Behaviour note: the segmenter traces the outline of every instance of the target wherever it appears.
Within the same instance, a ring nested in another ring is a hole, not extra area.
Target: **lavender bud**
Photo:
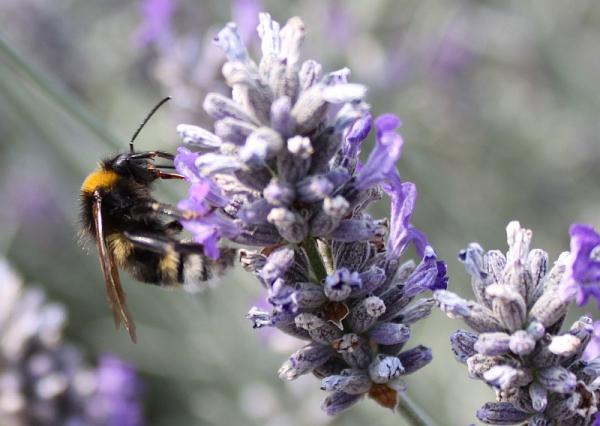
[[[242,232],[237,236],[230,239],[233,241],[240,244],[252,246],[261,246],[263,247],[278,244],[282,240],[276,228],[269,224],[257,224]]]
[[[292,249],[285,247],[284,248],[280,248],[272,252],[267,258],[265,265],[260,272],[260,276],[269,284],[271,284],[277,279],[283,277],[284,273],[293,265],[295,253]]]
[[[308,203],[313,203],[322,200],[326,197],[333,191],[334,187],[331,181],[322,175],[317,175],[315,176],[310,176],[298,182],[296,188],[299,200]]]
[[[523,330],[518,330],[510,336],[509,348],[513,353],[521,356],[530,354],[535,349],[536,341],[529,333]]]
[[[255,118],[250,115],[231,99],[217,93],[209,93],[204,100],[203,107],[207,113],[209,115],[216,120],[225,119],[223,118],[230,117],[242,121],[256,125],[260,124]]]
[[[306,60],[302,65],[299,72],[299,80],[301,91],[305,91],[316,84],[321,78],[322,74],[322,66],[317,62],[313,60]]]
[[[398,377],[404,373],[404,369],[399,359],[396,357],[387,356],[382,354],[378,354],[368,368],[370,378],[375,383],[387,383]]]
[[[527,328],[527,333],[536,341],[542,338],[545,334],[545,328],[542,323],[541,323],[537,321],[532,321]]]
[[[352,368],[362,369],[366,369],[372,361],[372,351],[367,341],[358,335],[353,333],[346,334],[336,341],[332,343],[333,347]]]
[[[451,347],[456,359],[462,363],[466,363],[468,358],[475,355],[476,351],[474,348],[475,343],[479,337],[477,335],[468,331],[464,330],[458,330],[453,333],[450,339],[451,343]]]
[[[319,85],[315,85],[301,93],[298,99],[294,105],[291,112],[292,116],[297,124],[296,131],[301,134],[307,134],[316,128],[324,119],[327,108],[327,104],[323,96],[323,87]]]
[[[483,374],[484,380],[490,385],[498,389],[506,390],[514,386],[517,379],[518,374],[518,370],[508,365],[498,365],[491,368]]]
[[[237,25],[230,21],[218,34],[214,39],[214,43],[220,47],[225,53],[229,61],[235,61],[244,62],[248,60],[248,55],[243,42],[237,30]]]
[[[342,268],[337,270],[332,274],[326,277],[325,281],[324,290],[325,295],[331,300],[336,301],[344,301],[351,293],[354,290],[360,289],[362,286],[362,282],[358,273],[359,272],[351,272],[346,268]]]
[[[304,240],[308,233],[308,225],[302,216],[288,209],[282,207],[278,207],[271,210],[267,218],[268,221],[275,226],[283,238],[293,243],[299,243]]]
[[[309,332],[309,334],[314,341],[324,344],[328,344],[337,339],[342,337],[342,331],[332,323],[324,320],[313,314],[307,313],[300,313],[295,318],[296,326]]]
[[[295,196],[295,192],[293,187],[287,183],[274,178],[270,182],[264,190],[263,195],[266,201],[270,204],[274,206],[287,206],[291,204],[294,200]]]
[[[475,350],[481,354],[493,356],[494,355],[503,355],[509,351],[509,343],[511,338],[508,334],[500,332],[495,332],[491,333],[484,333],[480,334],[474,346]]]
[[[385,220],[346,219],[341,221],[339,225],[329,236],[330,239],[341,242],[348,242],[370,240],[380,238],[386,234],[387,228],[387,221]]]
[[[596,377],[600,376],[600,357],[598,357],[586,363],[586,365],[583,370],[584,373],[592,377]]]
[[[530,318],[534,318],[546,328],[549,328],[562,318],[564,317],[568,309],[568,302],[564,301],[559,295],[557,289],[547,288],[534,304],[531,309],[529,314]]]
[[[332,251],[334,266],[336,268],[340,268],[345,267],[351,270],[362,270],[365,263],[371,256],[371,246],[369,242],[359,241],[361,242],[346,243],[332,242]]]
[[[260,192],[265,188],[270,181],[271,175],[268,170],[264,169],[255,170],[247,169],[239,169],[234,172],[235,179],[240,183],[245,186],[249,188]]]
[[[179,124],[176,129],[182,139],[184,144],[208,150],[213,149],[218,149],[222,142],[220,138],[214,134],[204,129],[197,126],[184,124]]]
[[[399,311],[398,315],[395,319],[402,322],[404,324],[412,324],[430,315],[432,309],[435,304],[434,299],[430,298],[420,298],[415,302]]]
[[[322,305],[327,300],[323,292],[322,286],[309,282],[302,282],[296,284],[297,288],[296,295],[299,309],[309,309],[316,308]]]
[[[454,293],[446,290],[439,290],[434,292],[433,297],[439,308],[447,314],[449,318],[463,318],[470,315],[471,311],[466,300],[461,298]]]
[[[482,406],[482,408],[478,410],[476,415],[479,420],[487,424],[502,425],[510,425],[519,423],[525,421],[530,415],[517,409],[510,403],[506,402],[488,402]]]
[[[570,393],[574,391],[577,381],[576,376],[563,367],[554,366],[540,370],[538,373],[537,379],[541,385],[543,385],[548,391],[560,393]]]
[[[371,296],[361,301],[355,306],[353,306],[347,319],[349,325],[351,330],[360,334],[370,328],[385,311],[386,308],[384,302],[376,296]]]
[[[283,147],[283,142],[279,134],[270,128],[264,127],[260,127],[251,134],[248,137],[244,146],[240,149],[239,156],[242,161],[253,168],[260,168],[264,166],[266,160],[274,157]]]
[[[215,122],[214,126],[215,134],[223,140],[234,144],[240,146],[244,144],[248,136],[258,128],[256,126],[240,120],[229,117],[226,117]]]
[[[231,156],[212,153],[206,153],[196,158],[195,165],[202,176],[209,177],[215,174],[220,173],[233,172],[246,167],[243,162],[240,161],[236,158]]]
[[[544,251],[540,249],[534,249],[529,254],[527,260],[527,270],[529,271],[531,278],[531,284],[527,299],[530,306],[537,300],[542,293],[543,289],[542,281],[547,272],[548,262],[548,254]]]
[[[331,392],[341,391],[353,395],[358,395],[367,393],[372,384],[368,374],[361,370],[345,369],[340,375],[332,375],[324,378],[321,383],[321,389]]]
[[[286,96],[282,96],[274,101],[271,106],[271,127],[280,134],[285,137],[292,135],[295,125],[294,119],[291,114],[291,109],[292,107],[290,98]]]
[[[509,331],[513,332],[522,327],[526,318],[527,313],[524,299],[518,292],[500,284],[492,284],[486,288],[486,294],[492,301],[493,311],[495,315]]]
[[[484,254],[483,260],[484,266],[492,283],[498,283],[502,282],[502,278],[504,269],[506,265],[506,259],[504,255],[501,251],[497,250],[490,250]]]
[[[348,84],[338,84],[325,87],[322,91],[322,96],[327,102],[335,104],[340,104],[359,101],[364,99],[367,90],[366,86],[358,84],[346,83]]]
[[[556,355],[563,357],[567,357],[577,353],[577,352],[581,346],[581,340],[577,337],[570,334],[566,334],[564,335],[556,336],[552,336],[551,341],[548,347],[549,351]]]
[[[505,361],[502,357],[498,356],[488,356],[477,353],[467,359],[467,364],[469,375],[470,377],[475,378],[483,379],[483,374],[490,369],[495,366],[499,365],[503,365]]]
[[[309,372],[313,369],[325,363],[334,353],[330,346],[315,343],[311,343],[296,351],[282,366],[278,372],[280,378],[288,380],[293,380],[300,376]]]
[[[326,215],[335,218],[340,219],[348,213],[350,206],[347,200],[343,196],[339,195],[332,198],[324,198],[323,209]]]
[[[529,387],[529,393],[531,400],[533,408],[537,412],[542,413],[546,408],[548,403],[547,392],[546,388],[537,382],[533,382]]]
[[[468,307],[470,310],[470,315],[464,318],[465,323],[478,332],[482,332],[505,331],[505,327],[496,317],[492,311],[484,306],[473,302],[469,302]]]
[[[321,404],[321,408],[327,415],[332,416],[336,415],[341,412],[347,409],[353,405],[360,400],[362,396],[361,394],[355,395],[349,394],[342,392],[334,392],[326,397],[322,405]]]
[[[382,285],[386,278],[385,272],[383,269],[376,266],[372,266],[367,270],[359,274],[360,279],[362,283],[361,288],[356,288],[351,292],[350,297],[355,298],[362,297],[367,295],[371,293],[375,290]]]
[[[428,364],[432,361],[432,353],[431,349],[426,347],[422,345],[417,346],[417,347],[401,352],[398,356],[404,369],[404,374],[410,374],[418,370]]]
[[[478,243],[472,243],[465,249],[460,251],[457,258],[463,263],[467,272],[472,277],[471,282],[473,290],[478,302],[483,304],[485,301],[485,285],[488,274],[484,269],[483,258],[484,250]]]
[[[368,332],[369,339],[379,344],[386,345],[395,345],[404,343],[410,339],[410,329],[406,324],[388,323],[377,323]]]

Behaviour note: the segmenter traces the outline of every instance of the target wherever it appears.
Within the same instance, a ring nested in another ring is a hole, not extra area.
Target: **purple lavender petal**
[[[594,328],[593,332],[592,337],[585,350],[582,357],[586,361],[590,361],[600,356],[600,321],[596,321],[593,326]]]
[[[371,122],[372,118],[370,113],[366,112],[363,116],[355,121],[350,128],[345,136],[342,148],[342,154],[347,157],[353,158],[357,158],[360,153],[361,144],[363,140],[365,140],[371,130]]]
[[[395,163],[400,157],[403,144],[403,138],[395,131],[401,124],[400,119],[392,114],[385,114],[375,119],[375,125],[377,137],[376,145],[363,168],[358,174],[356,186],[359,189],[366,189],[384,180],[385,176],[395,167]]]
[[[425,247],[428,245],[427,238],[422,232],[415,228],[409,223],[413,212],[417,193],[415,185],[410,182],[401,183],[399,174],[395,168],[386,176],[387,183],[382,187],[391,198],[391,216],[390,232],[387,244],[387,255],[389,259],[399,258],[404,252],[410,243],[414,243],[419,256],[423,256]]]
[[[594,252],[600,245],[600,235],[590,226],[582,224],[575,224],[570,227],[571,245],[571,251],[564,278],[561,283],[560,290],[561,296],[566,300],[576,299],[578,306],[585,304],[590,296],[595,297],[600,307],[600,260],[594,259]]]

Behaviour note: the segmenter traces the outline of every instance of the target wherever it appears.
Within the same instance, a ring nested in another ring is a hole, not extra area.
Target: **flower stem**
[[[321,257],[318,250],[315,239],[311,237],[307,237],[303,242],[303,246],[305,250],[308,257],[309,262],[314,273],[318,283],[320,283],[324,280],[327,275],[326,270]]]
[[[398,407],[397,405],[397,410],[405,420],[407,425],[414,426],[432,426],[435,424],[431,418],[413,401],[404,393],[400,395]]]

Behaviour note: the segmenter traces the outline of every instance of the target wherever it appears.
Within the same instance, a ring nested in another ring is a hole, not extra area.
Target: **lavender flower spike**
[[[595,298],[600,308],[600,236],[591,226],[580,224],[575,224],[570,227],[571,245],[571,251],[567,265],[566,272],[560,287],[560,291],[561,297],[566,300],[576,299],[577,304],[581,305],[585,304],[590,296]]]
[[[520,227],[519,222],[511,222],[507,227],[509,250],[505,255],[496,250],[485,252],[479,244],[472,243],[459,256],[472,280],[476,301],[466,301],[448,291],[437,291],[433,297],[450,318],[460,317],[477,333],[461,330],[455,332],[451,339],[452,348],[458,360],[467,365],[469,376],[484,381],[496,391],[496,402],[486,403],[477,413],[477,417],[486,424],[513,424],[525,422],[529,425],[591,425],[600,406],[600,392],[597,385],[600,374],[600,359],[593,345],[587,344],[593,339],[594,327],[590,317],[581,317],[567,332],[558,332],[567,314],[568,302],[559,297],[559,287],[569,272],[569,259],[562,254],[551,269],[547,269],[547,254],[538,248],[530,251],[531,231]]]
[[[213,129],[203,129],[189,124],[177,127],[186,147],[179,149],[174,164],[190,183],[189,196],[179,204],[195,214],[184,225],[210,256],[218,257],[221,238],[258,248],[255,253],[242,252],[244,268],[255,275],[264,287],[270,309],[252,308],[247,316],[254,328],[271,327],[309,342],[287,360],[278,372],[280,377],[289,381],[310,372],[319,377],[328,394],[321,408],[331,416],[347,409],[365,396],[388,408],[395,408],[406,387],[402,378],[429,364],[432,352],[424,346],[405,348],[411,338],[410,325],[428,316],[434,301],[420,296],[447,286],[446,268],[426,239],[410,222],[416,199],[416,189],[413,183],[403,183],[395,167],[404,142],[399,133],[400,119],[392,114],[383,114],[371,123],[370,107],[365,101],[367,87],[351,82],[348,67],[328,73],[314,60],[301,61],[301,47],[306,29],[300,18],[292,18],[282,27],[268,13],[260,13],[257,31],[261,41],[262,59],[255,61],[249,56],[235,25],[229,23],[216,39],[228,59],[222,69],[232,97],[208,93],[203,107],[214,120]],[[392,202],[391,228],[387,219],[374,218],[365,210],[385,192]],[[376,145],[364,165],[359,163],[360,144],[374,132]],[[418,248],[416,263],[400,259],[411,242]]]

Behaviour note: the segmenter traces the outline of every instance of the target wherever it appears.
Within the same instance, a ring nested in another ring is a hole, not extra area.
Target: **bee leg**
[[[180,209],[169,204],[154,201],[146,204],[140,205],[134,208],[133,213],[135,215],[145,216],[151,213],[156,213],[173,218],[179,221],[184,220],[192,220],[202,215],[190,210]]]
[[[150,171],[154,174],[156,178],[165,179],[184,179],[186,178],[182,175],[177,173],[164,172],[155,168],[151,168]]]
[[[136,247],[162,254],[172,252],[191,254],[203,254],[203,245],[198,243],[190,242],[181,242],[179,241],[161,237],[154,234],[135,234],[125,231],[124,234],[127,239]]]

